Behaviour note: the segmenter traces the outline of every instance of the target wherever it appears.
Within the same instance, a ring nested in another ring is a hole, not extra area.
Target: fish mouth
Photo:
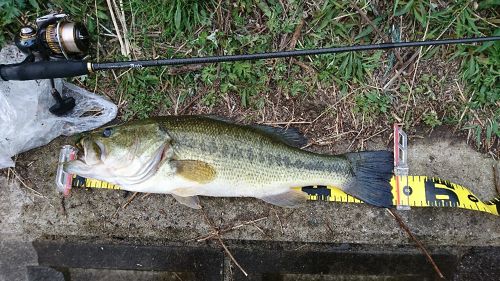
[[[78,141],[75,145],[77,149],[76,159],[66,162],[63,166],[63,170],[68,173],[81,175],[83,176],[87,175],[92,171],[94,166],[97,165],[102,164],[102,160],[106,158],[106,150],[104,145],[100,142],[93,141],[85,137]]]
[[[75,145],[78,150],[77,155],[77,159],[87,164],[92,165],[98,162],[103,162],[106,158],[108,154],[106,147],[103,143],[97,140],[94,141],[87,138],[83,138]]]

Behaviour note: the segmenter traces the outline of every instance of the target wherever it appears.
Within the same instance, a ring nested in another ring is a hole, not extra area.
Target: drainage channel
[[[277,242],[231,241],[226,242],[234,257],[249,274],[246,278],[238,268],[230,266],[231,262],[215,244],[208,244],[197,247],[172,245],[151,246],[130,244],[83,243],[48,240],[39,240],[32,243],[38,255],[38,266],[28,266],[28,281],[48,280],[63,281],[102,280],[186,280],[205,280],[209,281],[244,280],[288,281],[293,280],[438,280],[437,275],[421,253],[412,246],[383,246],[379,245],[296,243]],[[500,247],[477,247],[473,248],[449,247],[431,248],[432,257],[448,280],[500,280]]]

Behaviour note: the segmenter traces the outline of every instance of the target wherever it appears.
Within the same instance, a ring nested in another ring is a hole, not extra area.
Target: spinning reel
[[[89,34],[86,28],[80,23],[71,22],[66,14],[50,14],[36,19],[36,27],[30,26],[23,26],[15,38],[15,45],[28,56],[23,62],[16,65],[29,64],[38,61],[77,60],[83,60],[86,55],[89,48],[90,42]],[[71,97],[63,97],[55,88],[54,78],[49,78],[51,83],[51,93],[57,103],[49,108],[50,112],[59,116],[64,114],[72,109],[75,105],[75,100]]]
[[[87,52],[90,44],[89,34],[86,28],[80,23],[71,22],[66,14],[50,14],[36,19],[36,23],[37,27],[27,26],[22,27],[15,39],[15,45],[24,53],[29,54],[34,54],[39,56],[43,59],[83,59]]]

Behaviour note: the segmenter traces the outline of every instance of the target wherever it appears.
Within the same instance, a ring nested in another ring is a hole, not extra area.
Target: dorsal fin
[[[207,118],[211,119],[228,123],[233,124],[238,124],[238,123],[226,117],[221,116],[217,115],[213,115],[209,114],[207,115],[203,115],[201,116]]]
[[[303,147],[308,143],[307,138],[303,136],[297,128],[291,127],[287,128],[275,127],[264,125],[252,125],[250,126],[261,131],[291,146],[298,147]]]
[[[258,130],[275,139],[285,143],[291,146],[298,147],[303,147],[308,143],[307,138],[303,136],[297,128],[291,127],[288,128],[276,127],[265,125],[258,124],[248,125],[248,126]],[[212,115],[205,115],[204,117],[232,124],[239,124],[232,120],[225,117],[218,116]]]

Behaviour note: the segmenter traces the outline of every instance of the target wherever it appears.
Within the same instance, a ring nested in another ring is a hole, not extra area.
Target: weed
[[[429,112],[431,113],[427,113],[423,115],[423,123],[433,128],[437,126],[442,125],[442,123],[438,117],[436,112],[434,111]]]
[[[355,100],[356,104],[355,110],[362,113],[372,117],[387,113],[391,105],[391,100],[389,96],[381,94],[377,91],[369,91],[371,92],[364,93],[360,95],[356,96]]]
[[[16,19],[24,13],[31,10],[37,10],[40,8],[36,0],[31,0],[27,1],[23,0],[13,0],[11,1],[0,1],[0,30],[1,28],[0,37],[0,48],[4,45],[7,39],[12,40],[14,36],[18,31],[21,25]]]
[[[297,118],[286,112],[300,113],[305,122],[313,120],[320,114],[316,111],[333,104],[340,108],[323,115],[326,123],[340,123],[346,128],[359,126],[364,117],[352,116],[353,111],[377,121],[364,125],[367,133],[376,126],[388,127],[396,115],[410,128],[421,124],[432,128],[444,124],[466,128],[478,141],[474,141],[482,148],[494,147],[498,140],[498,124],[500,120],[500,82],[500,43],[484,43],[476,45],[434,47],[422,54],[417,69],[415,62],[394,81],[394,87],[387,91],[382,90],[386,78],[390,79],[400,67],[393,51],[362,52],[297,58],[293,61],[286,59],[204,65],[202,69],[179,75],[169,75],[165,68],[154,68],[130,71],[102,72],[88,77],[83,83],[90,89],[108,93],[120,106],[122,119],[142,118],[159,113],[174,112],[196,99],[195,110],[208,110],[225,111],[227,96],[238,103],[230,111],[251,112],[256,116],[244,116],[247,121],[268,112],[273,112],[273,118]],[[295,48],[301,49],[381,42],[389,38],[402,41],[473,36],[500,35],[498,1],[471,1],[467,0],[447,1],[408,0],[382,1],[293,1],[259,0],[215,1],[173,0],[163,1],[131,0],[122,3],[128,29],[133,58],[142,59],[254,53],[289,49],[296,26],[304,20]],[[106,0],[54,0],[49,3],[33,0],[27,1],[17,0],[0,3],[1,44],[6,39],[12,40],[22,21],[33,21],[36,16],[51,11],[62,11],[85,23],[93,37],[92,60],[106,61],[122,59]],[[402,49],[398,55],[406,62],[418,49]],[[319,107],[310,110],[302,104],[305,99]],[[274,108],[275,103],[283,105],[282,96],[291,109]],[[352,6],[356,5],[367,17],[362,16]],[[461,92],[456,89],[456,79],[461,86]]]

